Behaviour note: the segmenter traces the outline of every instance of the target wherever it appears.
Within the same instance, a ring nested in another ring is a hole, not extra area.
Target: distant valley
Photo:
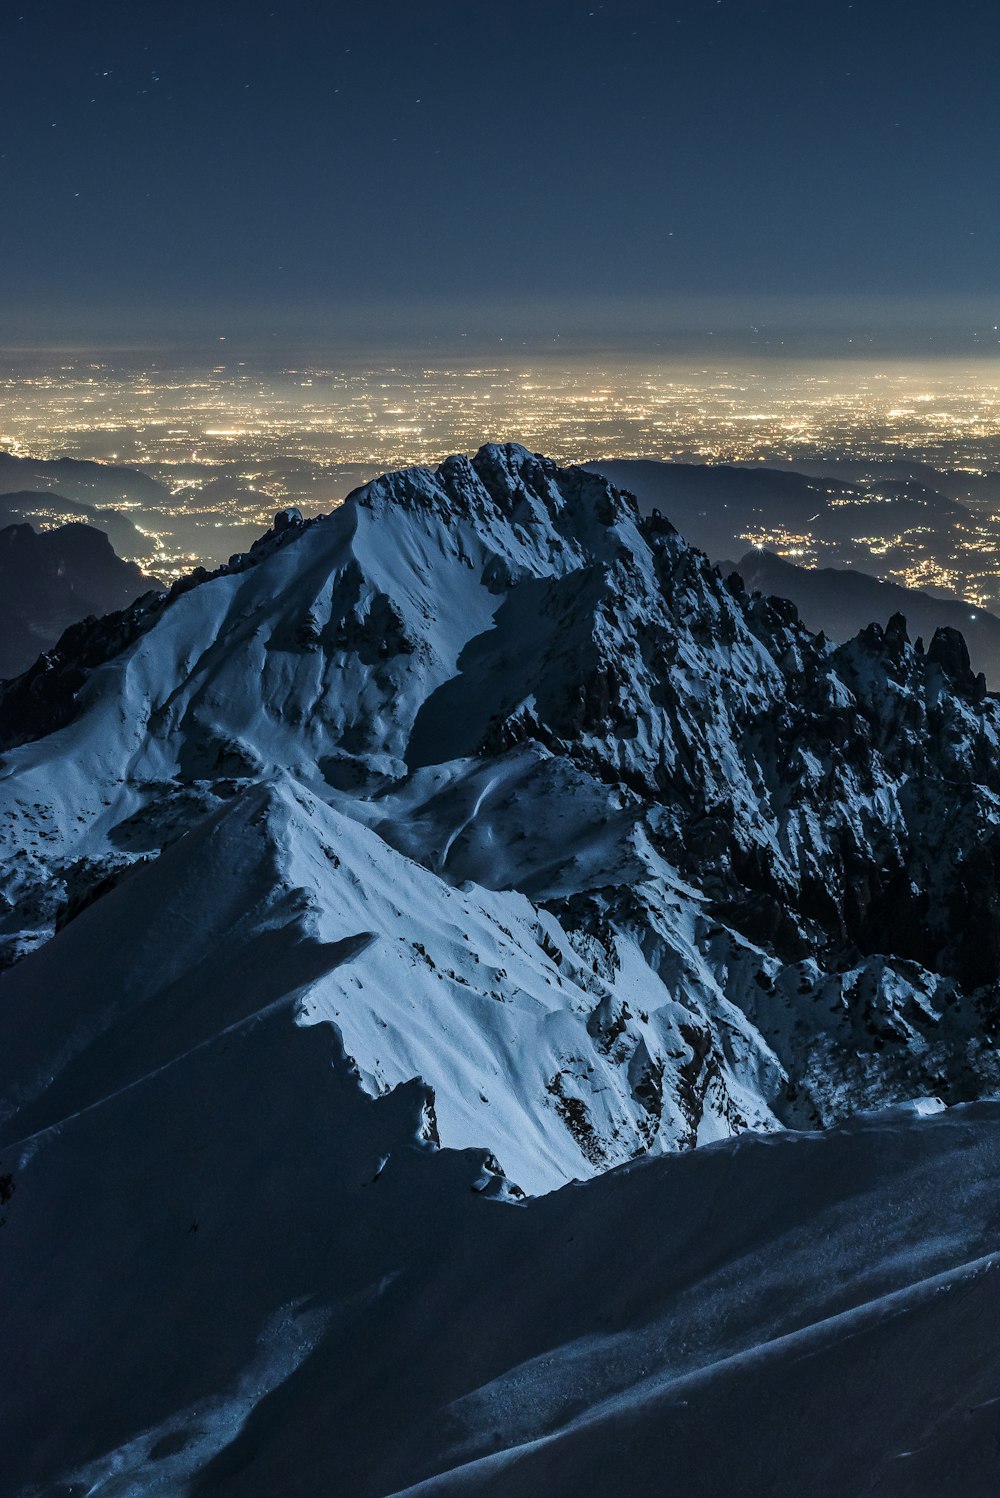
[[[644,513],[659,508],[690,542],[717,560],[744,555],[750,546],[772,551],[799,565],[848,567],[913,588],[959,598],[977,607],[1000,608],[1000,519],[993,503],[976,500],[976,508],[929,485],[932,475],[924,473],[922,482],[885,475],[850,482],[840,477],[807,475],[793,469],[609,459],[586,465],[635,493]]]

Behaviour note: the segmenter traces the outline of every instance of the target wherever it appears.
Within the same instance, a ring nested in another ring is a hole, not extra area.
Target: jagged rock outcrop
[[[960,635],[939,630],[925,653],[910,642],[900,615],[836,648],[803,627],[792,604],[747,593],[687,545],[663,516],[640,517],[629,497],[584,470],[566,469],[511,445],[370,483],[330,516],[308,521],[287,510],[252,551],[109,619],[81,626],[0,695],[3,937],[9,962],[33,947],[95,888],[118,882],[124,861],[153,855],[249,784],[291,775],[314,806],[363,824],[402,860],[385,878],[405,886],[412,863],[442,892],[470,884],[498,893],[497,931],[528,919],[530,965],[567,1015],[559,1042],[510,1038],[535,1051],[538,1075],[520,1087],[523,1106],[567,1135],[579,1174],[647,1149],[676,1147],[747,1127],[818,1122],[929,1087],[956,1099],[992,1089],[998,1073],[990,1046],[1000,968],[999,704],[972,673]],[[419,1069],[438,1090],[444,1142],[486,1145],[515,1178],[508,1132],[493,1125],[488,1105],[460,1106],[439,1041],[417,1051],[401,1017],[388,1044],[376,971],[371,1012],[348,1045],[375,1090]],[[414,912],[400,937],[420,945],[442,1025],[464,986],[495,1007],[515,998],[508,962],[443,958]],[[553,1179],[535,1160],[528,1185]]]

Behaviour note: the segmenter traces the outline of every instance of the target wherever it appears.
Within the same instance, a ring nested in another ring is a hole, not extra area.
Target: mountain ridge
[[[375,480],[330,517],[307,522],[287,511],[251,553],[74,635],[0,695],[0,721],[7,743],[0,798],[7,811],[3,884],[8,960],[43,941],[56,921],[191,825],[232,788],[282,772],[444,880],[524,890],[561,925],[537,938],[577,965],[581,949],[613,979],[591,1018],[588,1047],[621,1056],[629,1148],[639,1148],[649,1127],[692,1143],[702,1129],[837,1116],[853,1086],[866,1098],[932,1082],[965,1097],[992,1083],[992,1061],[968,1050],[969,1036],[993,1020],[989,990],[1000,966],[992,809],[1000,792],[994,756],[1000,706],[970,669],[960,636],[943,630],[919,656],[898,619],[836,649],[803,629],[791,604],[743,595],[659,517],[640,520],[628,499],[599,479],[508,446]],[[621,969],[646,949],[685,995],[680,1010],[664,1007],[665,1034],[648,1033]],[[556,1065],[536,1086],[561,1101],[585,1169],[606,1150],[587,1134],[595,1088]],[[797,1041],[791,1017],[802,988],[821,1012],[834,1000],[841,1019]],[[724,1035],[733,1022],[764,1083],[751,1100]],[[553,816],[579,828],[567,858],[546,822]],[[55,687],[57,713],[18,733]],[[52,768],[47,746],[83,768],[85,775]],[[723,989],[741,994],[734,1013]]]
[[[694,1493],[757,1481],[760,1492],[856,1491],[875,1474],[888,1492],[992,1490],[996,1251],[992,1180],[1000,1147],[996,1034],[1000,703],[971,670],[960,634],[944,629],[918,653],[899,617],[838,647],[804,629],[792,604],[752,595],[608,483],[509,445],[376,480],[322,521],[284,512],[251,553],[70,634],[0,696],[0,933],[7,965],[0,973],[0,1401],[9,1419],[3,1471],[12,1498],[85,1490],[117,1498],[306,1498],[334,1488],[373,1498],[406,1492],[654,1491],[666,1465]]]
[[[989,684],[1000,682],[1000,618],[988,609],[975,607],[956,599],[943,599],[862,572],[854,568],[802,567],[766,549],[758,549],[733,562],[719,561],[722,573],[737,572],[750,590],[792,600],[808,628],[843,643],[874,621],[884,628],[892,614],[904,615],[910,632],[928,644],[939,627],[949,627],[964,635],[974,671],[982,670]]]

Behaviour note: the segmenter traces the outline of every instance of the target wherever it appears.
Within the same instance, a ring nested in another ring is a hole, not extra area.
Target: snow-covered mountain
[[[0,695],[0,889],[6,970],[0,978],[0,1159],[8,1330],[33,1342],[2,1368],[17,1432],[10,1492],[309,1494],[413,1491],[584,1492],[595,1461],[615,1461],[622,1492],[649,1479],[673,1430],[697,1491],[720,1491],[698,1444],[746,1357],[787,1395],[802,1351],[814,1356],[820,1402],[871,1336],[881,1358],[903,1355],[892,1308],[906,1305],[919,1349],[941,1321],[933,1286],[978,1282],[994,1219],[978,1188],[998,1127],[992,1104],[927,1119],[911,1108],[824,1135],[783,1135],[932,1093],[954,1104],[997,1090],[999,707],[950,629],[916,651],[899,617],[837,648],[810,634],[784,602],[750,596],[599,476],[497,446],[378,480],[313,522],[285,512],[251,552],[111,617],[79,626]],[[739,1441],[766,1467],[755,1397],[734,1396]],[[897,1418],[900,1443],[929,1415],[934,1393],[917,1379]],[[975,1403],[977,1367],[958,1362],[954,1383]],[[961,1440],[949,1426],[928,1461]],[[933,1213],[962,1215],[949,1238]]]

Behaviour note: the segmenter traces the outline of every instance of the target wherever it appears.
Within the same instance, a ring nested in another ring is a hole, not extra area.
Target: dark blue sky
[[[887,0],[663,0],[542,0],[327,3],[79,4],[15,0],[5,7],[0,96],[0,342],[232,336],[307,340],[326,331],[357,342],[522,338],[629,344],[681,328],[695,341],[739,328],[834,330],[836,337],[889,323],[967,339],[1000,320],[997,68],[1000,21],[991,3],[905,4]]]

